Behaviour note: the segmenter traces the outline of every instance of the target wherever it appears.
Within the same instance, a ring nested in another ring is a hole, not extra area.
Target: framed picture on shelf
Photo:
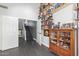
[[[49,36],[49,30],[44,30],[44,36]]]

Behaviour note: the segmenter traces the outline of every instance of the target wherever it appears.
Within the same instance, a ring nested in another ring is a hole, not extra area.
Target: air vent
[[[3,5],[0,5],[1,9],[2,8],[8,9],[8,7]]]

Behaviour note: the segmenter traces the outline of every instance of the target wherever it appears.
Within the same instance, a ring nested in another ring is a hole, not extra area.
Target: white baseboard
[[[42,42],[43,45],[47,47],[49,47],[49,45],[44,42]]]
[[[17,48],[19,46],[14,46],[14,47],[2,49],[1,51],[5,51],[10,49]]]

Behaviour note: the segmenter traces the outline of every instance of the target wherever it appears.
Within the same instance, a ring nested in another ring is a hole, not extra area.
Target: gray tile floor
[[[35,42],[30,43],[32,42],[27,42],[25,43],[20,43],[20,46],[17,48],[10,49],[2,52],[1,50],[0,52],[0,56],[58,56],[48,50],[48,48],[42,45],[43,46],[40,46]]]

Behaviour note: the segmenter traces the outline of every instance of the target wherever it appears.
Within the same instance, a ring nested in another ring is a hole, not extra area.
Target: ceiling
[[[9,7],[20,6],[24,6],[22,5],[27,6],[25,5],[32,6],[30,5],[34,6],[37,6],[41,4],[39,3],[0,3],[0,5],[6,6]]]

